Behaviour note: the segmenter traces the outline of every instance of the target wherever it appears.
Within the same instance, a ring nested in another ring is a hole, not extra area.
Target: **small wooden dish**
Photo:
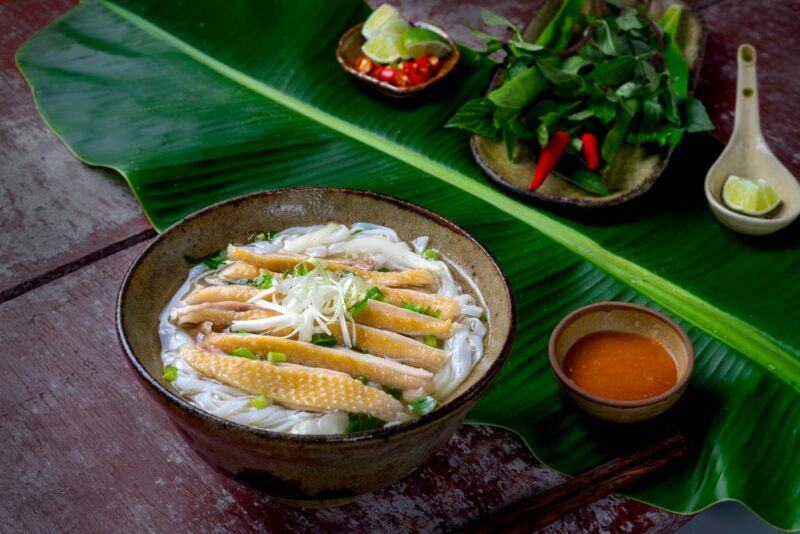
[[[363,23],[357,25],[348,30],[341,38],[337,47],[336,56],[338,61],[344,70],[369,85],[389,96],[400,98],[410,97],[419,93],[439,82],[453,70],[460,58],[458,47],[451,37],[443,30],[431,24],[421,22],[414,24],[415,27],[427,29],[438,34],[447,40],[452,50],[448,55],[441,59],[441,65],[436,74],[423,83],[409,87],[398,87],[358,71],[355,67],[355,60],[364,53],[360,50],[366,41],[361,33]]]
[[[582,307],[565,317],[555,328],[549,341],[549,358],[552,369],[559,382],[580,408],[591,415],[608,421],[625,423],[646,420],[661,414],[673,405],[687,388],[694,365],[694,351],[690,339],[679,325],[664,315],[647,307],[623,302],[603,302]],[[580,387],[565,375],[562,365],[568,351],[576,341],[588,335],[599,331],[615,331],[642,335],[656,340],[668,351],[675,361],[677,369],[677,383],[664,393],[644,400],[628,401],[613,400],[597,396]]]

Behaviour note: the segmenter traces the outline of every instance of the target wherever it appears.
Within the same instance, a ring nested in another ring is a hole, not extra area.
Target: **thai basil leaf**
[[[650,62],[641,60],[637,62],[636,69],[637,75],[641,77],[645,83],[649,92],[654,92],[658,88],[660,81],[660,77]]]
[[[468,30],[476,37],[485,42],[486,48],[483,50],[478,50],[474,49],[477,53],[484,56],[489,55],[506,46],[504,40],[490,34],[471,28]]]
[[[615,119],[617,113],[616,108],[613,104],[603,101],[599,101],[590,103],[590,108],[595,116],[603,123],[606,124]]]
[[[570,73],[548,62],[541,61],[537,61],[537,64],[542,74],[551,82],[558,87],[573,88],[579,86],[581,82],[580,77],[575,74]]]
[[[490,11],[490,10],[483,8],[481,12],[483,23],[489,26],[503,26],[513,31],[519,41],[523,40],[519,32],[519,28],[507,19]]]
[[[564,155],[558,165],[557,170],[560,175],[569,182],[586,191],[598,195],[608,195],[609,191],[601,174],[586,169],[582,161],[575,156],[569,155]]]
[[[445,125],[445,127],[463,129],[489,139],[499,140],[500,134],[494,126],[492,120],[492,116],[494,109],[494,104],[488,99],[481,98],[467,101],[459,110]]]
[[[622,43],[619,38],[611,29],[606,20],[598,20],[595,35],[597,41],[597,45],[600,51],[607,56],[617,56],[621,54]]]
[[[584,109],[584,110],[577,112],[567,116],[567,119],[578,122],[583,121],[594,116],[593,110],[589,109]]]
[[[626,31],[643,28],[643,26],[639,20],[636,11],[633,9],[626,9],[623,14],[619,15],[616,20],[618,26],[621,30]]]
[[[517,59],[509,64],[506,70],[507,75],[507,79],[514,79],[520,74],[528,70],[530,66],[527,61],[521,59]]]
[[[663,124],[653,130],[633,132],[628,134],[626,138],[626,142],[634,144],[638,144],[655,143],[661,146],[668,145],[673,145],[682,138],[683,129],[667,124]]]
[[[510,118],[521,111],[530,104],[547,85],[547,81],[541,73],[536,67],[531,67],[512,79],[505,81],[501,86],[494,90],[488,95],[488,99],[495,104],[498,108],[502,108],[503,114]]]
[[[667,75],[665,75],[666,80],[665,89],[662,93],[664,97],[664,115],[667,120],[677,126],[680,126],[681,122],[678,107],[678,98],[675,91],[672,79]]]
[[[536,52],[540,51],[545,50],[545,47],[539,44],[526,42],[521,39],[513,39],[509,41],[509,45],[524,50],[531,52]]]
[[[564,0],[560,8],[534,41],[537,44],[556,52],[564,49],[569,42],[572,35],[572,29],[577,21],[581,19],[581,11],[584,5],[584,0]]]
[[[600,64],[588,75],[592,80],[600,84],[609,85],[617,85],[629,79],[635,69],[637,62],[633,56],[625,55],[613,59]]]
[[[536,133],[537,141],[541,148],[545,148],[549,140],[549,130],[546,123],[542,122],[537,129]]]
[[[684,122],[687,131],[692,133],[697,132],[714,130],[714,126],[709,117],[702,103],[698,99],[690,98],[682,101]]]
[[[616,95],[623,99],[629,98],[635,94],[641,89],[641,85],[637,82],[633,81],[629,81],[622,85],[615,91]]]
[[[536,132],[532,130],[528,125],[518,118],[514,118],[509,124],[510,129],[516,137],[520,139],[527,140],[534,139],[536,136]]]
[[[574,55],[567,58],[562,62],[561,67],[562,70],[571,74],[577,75],[580,69],[593,63],[592,61],[579,55]]]
[[[677,39],[683,8],[677,4],[672,4],[664,13],[657,23],[664,31],[665,50],[664,48],[663,58],[672,81],[675,93],[680,98],[685,98],[688,94],[689,69],[688,63],[677,43]]]
[[[641,130],[646,131],[654,131],[662,122],[664,114],[663,106],[658,101],[657,95],[655,95],[643,103],[642,112],[642,119]]]
[[[510,123],[503,128],[502,136],[508,159],[511,163],[515,162],[516,138],[512,129]]]
[[[615,124],[605,137],[601,150],[601,155],[604,161],[610,162],[619,150],[622,144],[625,139],[631,124],[639,108],[639,102],[636,100],[627,100],[622,102]]]

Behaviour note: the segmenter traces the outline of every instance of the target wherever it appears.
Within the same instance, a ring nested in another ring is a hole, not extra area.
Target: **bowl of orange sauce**
[[[687,335],[679,325],[661,313],[643,306],[624,302],[602,302],[583,307],[566,316],[555,328],[550,338],[549,351],[550,363],[557,379],[581,409],[598,418],[616,422],[637,422],[657,416],[672,406],[686,389],[694,366],[694,349]]]

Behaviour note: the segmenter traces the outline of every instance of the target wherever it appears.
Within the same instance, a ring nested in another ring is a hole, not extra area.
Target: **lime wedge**
[[[723,202],[732,210],[751,216],[762,216],[773,210],[781,201],[774,190],[763,180],[756,181],[738,176],[732,175],[725,181],[722,192]]]
[[[394,7],[388,4],[383,4],[374,10],[365,22],[362,28],[362,35],[368,40],[383,32],[401,33],[410,27],[409,23],[404,19]]]
[[[399,34],[390,32],[382,32],[367,41],[362,47],[362,51],[368,58],[377,63],[387,64],[409,56],[404,48]]]
[[[440,58],[445,56],[451,52],[451,48],[447,40],[436,32],[422,28],[412,28],[403,32],[401,36],[404,46],[408,53],[415,58],[428,54],[435,55]]]

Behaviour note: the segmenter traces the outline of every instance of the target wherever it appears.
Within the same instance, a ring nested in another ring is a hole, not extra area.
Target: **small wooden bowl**
[[[549,341],[549,352],[550,364],[557,379],[580,408],[591,415],[608,421],[625,423],[646,420],[661,414],[673,405],[683,393],[689,383],[695,360],[693,347],[687,335],[679,325],[664,315],[644,306],[622,302],[603,302],[582,307],[565,317],[555,328]],[[612,331],[639,334],[656,340],[670,353],[676,362],[678,378],[676,384],[666,392],[644,400],[624,401],[603,398],[586,391],[565,375],[562,365],[568,351],[576,341],[588,335],[599,331]]]
[[[449,35],[441,29],[431,24],[420,22],[413,26],[430,30],[447,39],[452,50],[448,55],[441,59],[442,63],[436,74],[423,83],[409,87],[398,87],[386,82],[377,79],[358,71],[355,67],[355,60],[364,53],[361,50],[365,40],[361,33],[363,23],[357,25],[348,30],[341,38],[337,47],[336,56],[338,61],[345,71],[387,95],[399,98],[409,97],[417,94],[437,83],[453,70],[460,58],[460,54],[457,45]]]

